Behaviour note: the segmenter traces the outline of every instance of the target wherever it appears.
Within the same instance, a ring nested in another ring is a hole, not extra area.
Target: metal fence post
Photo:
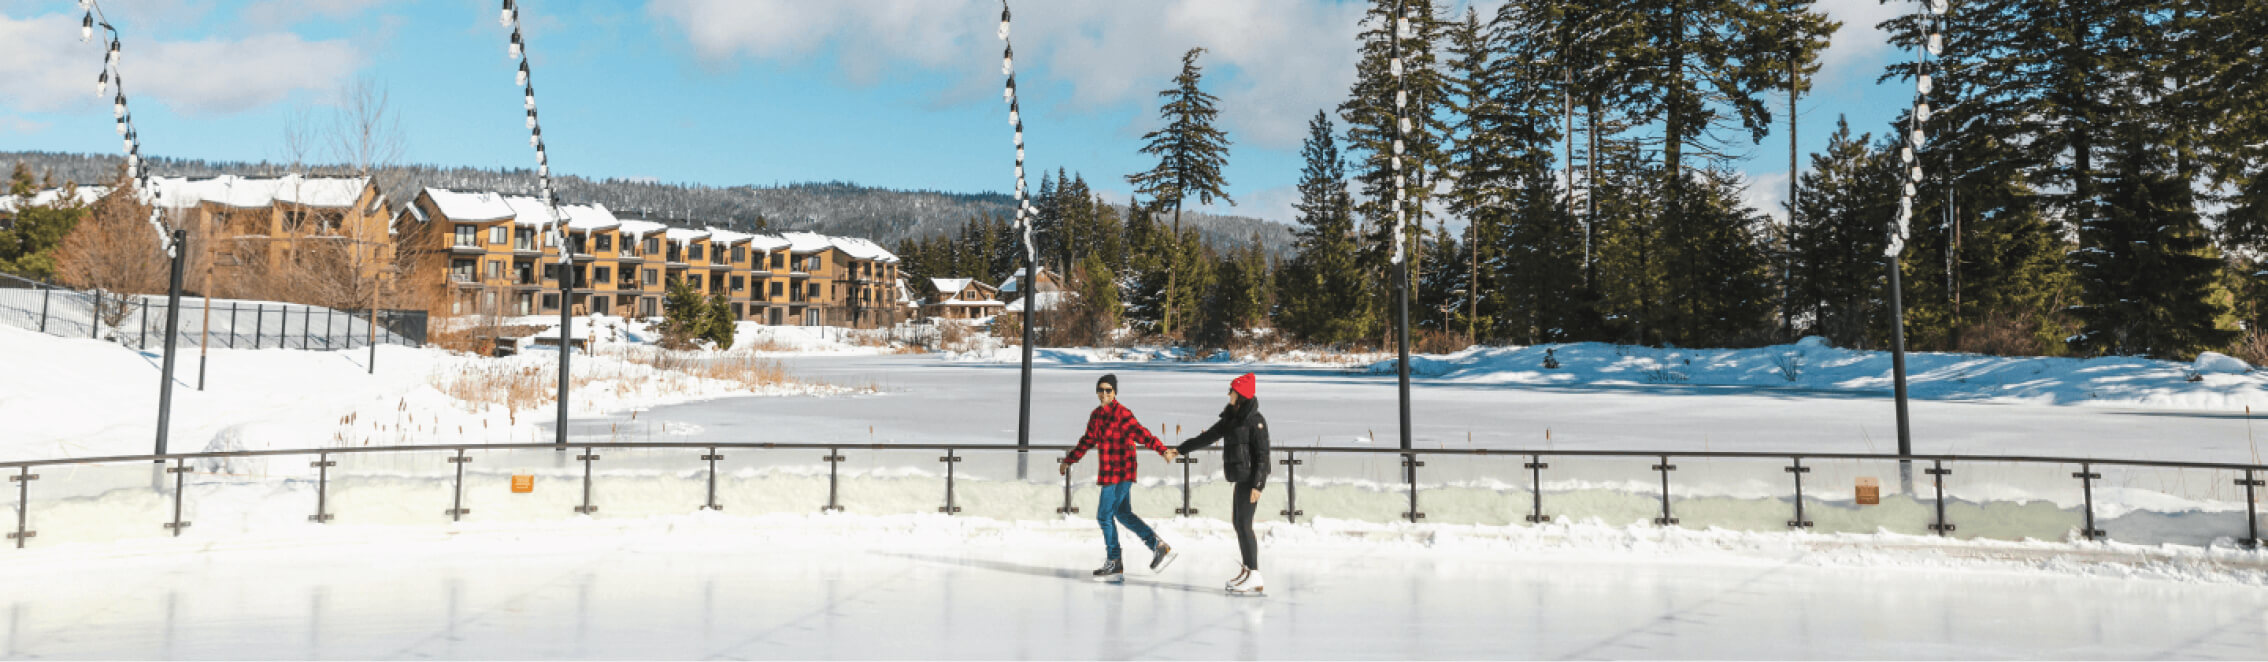
[[[1955,526],[1946,521],[1943,477],[1953,472],[1942,467],[1942,460],[1932,460],[1933,466],[1925,470],[1926,474],[1932,476],[1932,482],[1934,486],[1936,522],[1929,526],[1930,530],[1937,532],[1942,538],[1955,530]]]
[[[43,333],[47,332],[47,323],[49,315],[49,302],[51,298],[53,289],[49,288],[42,288],[42,301],[41,314],[39,326],[39,331]]]
[[[318,497],[317,512],[309,518],[312,522],[323,523],[331,520],[335,517],[327,511],[327,476],[328,468],[335,466],[336,462],[328,459],[328,453],[319,454],[319,460],[310,464],[318,470]]]
[[[264,332],[264,318],[265,304],[256,304],[255,329],[255,341],[253,347],[255,349],[261,349],[262,335]]]
[[[1060,514],[1077,514],[1080,510],[1072,504],[1072,478],[1069,471],[1070,467],[1062,458],[1058,458],[1059,472],[1063,478],[1063,505],[1056,510]],[[1184,488],[1185,495],[1184,500],[1186,505],[1187,472],[1185,467]]]
[[[228,322],[229,333],[227,335],[227,348],[232,349],[236,348],[235,341],[237,335],[236,324],[237,320],[238,304],[232,301],[230,307]]]
[[[173,521],[163,527],[172,531],[174,537],[179,537],[182,530],[191,524],[182,520],[183,508],[183,497],[185,476],[188,471],[185,459],[176,459],[176,466],[165,469],[167,473],[173,474],[175,479],[173,506]]]
[[[30,481],[39,479],[39,475],[30,473],[28,466],[20,467],[17,475],[8,477],[10,481],[18,484],[18,524],[15,531],[8,534],[8,538],[13,539],[17,548],[24,548],[27,539],[35,536],[36,532],[28,530],[28,485]]]
[[[721,505],[717,504],[716,493],[717,476],[716,471],[716,464],[722,457],[715,448],[711,446],[709,453],[702,455],[701,459],[707,462],[708,469],[707,476],[707,490],[708,502],[701,508],[709,510],[721,510]]]
[[[2081,463],[2081,471],[2071,475],[2082,481],[2084,504],[2084,525],[2080,532],[2083,538],[2091,541],[2106,538],[2105,532],[2095,527],[2095,514],[2091,486],[2092,480],[2100,479],[2102,475],[2092,472],[2090,463]]]
[[[1296,497],[1296,467],[1304,462],[1296,458],[1296,453],[1287,450],[1285,459],[1279,462],[1286,467],[1286,485],[1287,507],[1281,513],[1290,522],[1296,523],[1296,519],[1304,513],[1297,508]]]
[[[455,466],[455,475],[453,491],[453,502],[452,507],[446,514],[452,517],[452,521],[461,521],[461,517],[471,511],[462,505],[464,465],[470,458],[466,457],[464,449],[458,449],[456,455],[446,460]]]
[[[95,339],[99,337],[99,330],[101,325],[102,313],[102,301],[103,295],[102,290],[98,289],[94,291],[94,300],[90,322],[90,339]]]
[[[955,505],[955,467],[961,460],[954,449],[948,448],[946,456],[939,458],[947,467],[945,506],[938,511],[949,515],[960,512],[961,508]]]
[[[147,341],[147,336],[149,324],[148,316],[149,308],[147,301],[139,301],[140,309],[142,313],[139,334],[138,349],[146,349],[148,344]]]
[[[332,339],[336,314],[336,309],[326,309],[326,332],[324,337],[326,350],[332,349]]]
[[[586,447],[585,453],[575,457],[583,463],[582,496],[582,505],[575,508],[575,512],[583,514],[595,513],[598,509],[592,502],[592,466],[594,461],[600,458],[594,448]]]
[[[1549,521],[1544,516],[1541,506],[1542,496],[1540,474],[1542,469],[1548,468],[1548,464],[1542,461],[1540,455],[1530,455],[1530,461],[1523,466],[1531,471],[1532,513],[1526,518],[1529,523],[1542,523]]]
[[[306,350],[311,349],[311,332],[312,308],[303,306],[302,310],[303,314],[302,345],[301,349]]]
[[[1669,456],[1660,456],[1661,463],[1651,467],[1660,474],[1662,491],[1661,496],[1661,517],[1654,521],[1658,526],[1669,526],[1678,524],[1678,519],[1672,516],[1668,473],[1677,469],[1675,465],[1669,463]]]
[[[829,483],[828,504],[822,508],[822,512],[834,511],[839,512],[843,510],[838,501],[838,483],[839,465],[844,459],[837,449],[830,448],[828,455],[824,458],[829,464]]]
[[[1177,516],[1197,515],[1198,510],[1191,505],[1191,469],[1189,465],[1197,463],[1196,458],[1188,456],[1176,457],[1175,462],[1182,465],[1182,480],[1180,486],[1182,501],[1182,506],[1175,511]],[[1066,506],[1069,502],[1068,484],[1067,479],[1066,492]]]
[[[2256,549],[2263,543],[2258,529],[2259,515],[2258,517],[2256,489],[2263,486],[2264,481],[2254,477],[2254,471],[2246,468],[2244,478],[2238,481],[2245,489],[2245,494],[2248,534],[2243,546],[2249,549]]]
[[[1415,523],[1424,518],[1425,514],[1419,510],[1418,493],[1417,468],[1424,466],[1424,462],[1417,459],[1417,455],[1413,453],[1405,453],[1403,461],[1404,473],[1408,480],[1408,489],[1409,509],[1403,516],[1410,522]]]
[[[1795,518],[1787,523],[1789,527],[1799,529],[1812,527],[1814,523],[1804,518],[1803,493],[1803,474],[1808,473],[1810,468],[1802,466],[1800,456],[1792,459],[1793,464],[1784,469],[1793,476],[1795,493]]]

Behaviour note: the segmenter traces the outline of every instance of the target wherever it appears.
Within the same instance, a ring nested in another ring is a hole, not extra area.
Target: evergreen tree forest
[[[1893,46],[1913,55],[1879,73],[1881,82],[1924,83],[1920,104],[1884,127],[1837,126],[1823,152],[1798,153],[1792,108],[1836,110],[1804,98],[1837,25],[1810,0],[1646,0],[1602,6],[1565,0],[1510,0],[1490,12],[1449,12],[1439,0],[1373,0],[1359,27],[1356,80],[1336,108],[1319,108],[1308,124],[1289,256],[1176,231],[1170,221],[1186,197],[1218,192],[1232,142],[1217,128],[1195,49],[1162,94],[1164,127],[1146,138],[1158,168],[1129,176],[1140,192],[1117,213],[1076,174],[1053,173],[1040,186],[1042,262],[1054,270],[1108,274],[1133,330],[1212,347],[1258,327],[1321,346],[1386,346],[1394,340],[1398,268],[1391,264],[1396,186],[1416,204],[1403,225],[1411,261],[1411,324],[1422,340],[1508,344],[1596,341],[1659,346],[1756,346],[1818,335],[1841,347],[1886,349],[1892,330],[1887,249],[1909,172],[1921,169],[1906,245],[1898,257],[1910,348],[2022,355],[2132,355],[2184,360],[2206,350],[2268,360],[2268,174],[2268,71],[2260,57],[2268,41],[2264,5],[2222,0],[2109,0],[2087,3],[1963,0],[1933,23],[1923,7],[1882,24]],[[956,234],[906,242],[911,273],[1001,279],[1016,265],[1007,218],[977,217]],[[1783,217],[1742,203],[1749,183],[1731,169],[1741,155],[1785,148],[1794,173]]]

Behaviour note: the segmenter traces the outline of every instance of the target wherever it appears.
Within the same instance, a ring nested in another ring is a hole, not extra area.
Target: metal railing
[[[201,341],[218,348],[351,349],[370,345],[369,310],[346,310],[273,302],[219,300],[211,302],[209,315],[202,297],[183,297],[178,330],[178,347],[197,347]],[[101,292],[86,292],[0,273],[0,323],[61,337],[108,338],[135,350],[164,346],[165,297],[161,295],[125,295]],[[427,312],[415,310],[379,310],[375,335],[378,344],[422,345],[426,339]]]
[[[409,523],[466,519],[477,510],[500,521],[582,516],[649,516],[728,508],[756,512],[964,513],[1006,520],[1045,520],[1080,513],[1080,493],[1093,490],[1092,465],[1056,478],[1051,469],[1068,448],[956,445],[590,442],[566,444],[470,444],[243,451],[0,462],[16,518],[8,537],[19,549],[46,530],[48,539],[94,540],[182,534],[196,514],[255,523],[298,508],[310,522]],[[1761,531],[1803,530],[2025,540],[2079,540],[2256,548],[2260,542],[2262,481],[2268,466],[2057,457],[1542,450],[1412,450],[1330,447],[1278,448],[1263,508],[1291,522],[1322,517],[1362,521],[1514,526],[1595,519],[1609,523]],[[1176,516],[1225,515],[1228,484],[1203,468],[1215,452],[1182,457],[1179,468],[1138,482],[1134,502],[1147,510],[1171,505]],[[258,498],[228,495],[230,489],[247,489]]]

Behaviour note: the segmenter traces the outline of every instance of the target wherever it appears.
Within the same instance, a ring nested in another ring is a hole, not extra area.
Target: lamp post
[[[1011,14],[1006,0],[1002,0],[1002,11],[998,34],[1004,45],[1002,71],[1005,78],[1004,101],[1009,106],[1009,122],[1014,130],[1016,224],[1023,247],[1023,268],[1019,276],[1019,287],[1027,303],[1020,317],[1022,329],[1018,431],[1018,479],[1028,477],[1033,344],[1032,340],[1033,318],[1036,312],[1033,287],[1036,260],[1031,223],[1033,210],[1028,201],[1024,162],[1024,139],[1014,73],[1012,43],[1010,39]]]
[[[1909,113],[1908,131],[1900,152],[1904,178],[1898,214],[1885,255],[1888,261],[1894,327],[1892,352],[1895,408],[1901,487],[1909,494],[1913,493],[1911,459],[1912,451],[1904,343],[1904,325],[1902,299],[1901,260],[1913,215],[1912,207],[1924,178],[1916,153],[1924,147],[1926,140],[1925,126],[1931,111],[1927,98],[1934,89],[1930,57],[1942,54],[1944,38],[1942,31],[1943,16],[1949,10],[1949,0],[1927,0],[1928,18],[1922,53],[1917,62],[1915,102]]]
[[[1402,173],[1402,156],[1406,134],[1410,133],[1410,122],[1406,115],[1407,92],[1401,46],[1414,22],[1408,15],[1408,3],[1397,0],[1390,44],[1390,71],[1395,80],[1395,133],[1391,163],[1395,184],[1393,207],[1395,219],[1393,261],[1397,267],[1397,364],[1400,448],[1404,450],[1412,449],[1411,395],[1410,390],[1410,327],[1409,318],[1411,269],[1405,244],[1407,240],[1407,192]],[[1415,480],[1415,463],[1405,462],[1404,476],[1407,483]]]
[[[575,289],[572,250],[564,221],[558,212],[554,190],[549,179],[548,158],[538,119],[527,50],[521,28],[520,15],[513,0],[503,0],[499,23],[511,29],[507,57],[519,61],[516,76],[516,84],[523,87],[526,125],[530,132],[529,142],[536,155],[539,194],[550,228],[552,242],[559,251],[558,278],[560,284],[559,323],[560,336],[555,424],[555,444],[561,452],[566,449],[570,386],[571,353],[573,349],[572,304]]]

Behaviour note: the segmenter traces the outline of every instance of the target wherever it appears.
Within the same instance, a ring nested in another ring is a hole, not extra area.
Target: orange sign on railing
[[[533,475],[516,475],[511,476],[511,492],[518,494],[532,493],[533,489]]]
[[[1855,499],[1857,505],[1880,505],[1880,488],[1878,479],[1871,477],[1858,477],[1856,481],[1856,490]]]

